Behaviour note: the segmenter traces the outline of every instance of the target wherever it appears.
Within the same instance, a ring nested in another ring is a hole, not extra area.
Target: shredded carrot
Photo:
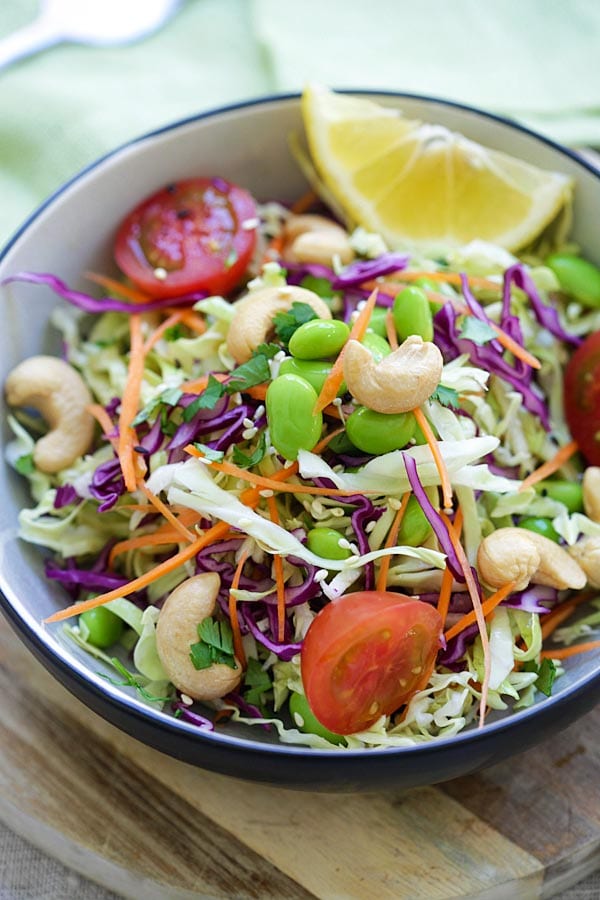
[[[559,449],[553,457],[542,465],[523,480],[519,490],[522,491],[547,478],[561,468],[578,450],[578,445],[575,441],[571,441]]]
[[[262,260],[263,265],[268,262],[271,262],[278,259],[281,255],[285,243],[283,231],[270,240],[265,250]]]
[[[136,303],[146,303],[152,298],[141,291],[129,286],[123,284],[117,280],[108,276],[90,271],[86,271],[84,276],[89,280],[103,287],[107,290],[117,294]]]
[[[395,545],[397,542],[399,530],[411,495],[410,491],[403,495],[400,505],[395,515],[386,540],[384,547],[389,548]],[[377,580],[376,589],[380,591],[385,591],[387,587],[387,579],[391,560],[390,555],[382,557]]]
[[[137,443],[137,436],[132,423],[138,411],[141,385],[143,377],[145,360],[141,330],[141,320],[139,315],[131,315],[129,319],[130,327],[130,347],[128,377],[121,401],[119,425],[118,454],[127,490],[132,493],[136,489],[139,472],[134,448]]]
[[[347,341],[335,361],[322,387],[314,409],[315,414],[321,411],[335,400],[343,379],[343,361],[348,341],[353,340],[361,340],[365,335],[372,312],[376,303],[378,291],[376,287],[370,295],[359,315],[351,328]]]
[[[266,399],[266,395],[268,387],[268,383],[263,383],[245,389],[242,393],[246,394],[254,399],[259,400],[264,402]]]
[[[150,351],[162,337],[167,330],[173,327],[182,321],[183,316],[181,311],[177,311],[172,313],[156,328],[147,340],[144,346],[144,354],[150,353]]]
[[[109,415],[104,408],[99,404],[92,403],[86,407],[87,411],[94,417],[99,424],[105,436],[108,437],[115,427]],[[116,438],[110,439],[114,446],[116,442]]]
[[[179,311],[181,317],[181,321],[189,328],[199,334],[204,334],[207,328],[205,320],[191,309],[184,309]]]
[[[540,361],[504,331],[490,319],[488,323],[496,333],[498,341],[512,354],[526,364],[535,369],[540,369],[541,365]]]
[[[441,511],[440,515],[446,525],[448,533],[465,578],[468,591],[472,601],[482,646],[484,662],[484,677],[481,689],[481,699],[480,704],[479,727],[484,727],[491,670],[491,657],[485,617],[477,585],[475,581],[471,567],[456,531],[445,513]]]
[[[442,627],[444,627],[448,614],[454,578],[452,572],[447,564],[444,572],[437,606],[442,622]],[[453,525],[458,538],[460,538],[463,522],[463,517],[462,508],[459,507],[455,516]]]
[[[309,209],[317,202],[318,198],[315,192],[310,190],[300,197],[291,207],[291,212],[296,215],[304,214]]]
[[[388,310],[385,320],[386,333],[389,344],[393,351],[398,349],[399,344],[393,315],[391,310]]]
[[[435,271],[433,272],[421,271],[412,271],[400,270],[391,274],[391,281],[410,282],[424,278],[442,283],[446,283],[461,287],[461,282],[460,275],[456,273]],[[469,276],[468,281],[470,285],[476,288],[493,290],[498,291],[502,291],[502,284],[497,283],[481,277]],[[362,286],[369,290],[379,282],[365,282]]]
[[[211,376],[217,381],[222,382],[226,380],[229,374],[225,373],[211,373],[212,376],[206,375],[181,384],[180,389],[186,393],[195,393],[199,394],[207,388],[209,379]]]
[[[141,549],[152,546],[166,546],[180,543],[182,540],[181,535],[173,529],[165,530],[160,529],[155,532],[123,540],[115,544],[111,549],[108,560],[108,569],[114,568],[114,562],[117,557],[132,550]]]
[[[582,653],[600,649],[600,640],[580,644],[564,648],[545,650],[540,653],[540,658],[556,659],[561,660]]]
[[[516,581],[511,581],[504,585],[488,598],[482,605],[482,609],[486,619],[507,596],[514,591]],[[446,641],[448,641],[455,637],[476,621],[476,612],[473,610],[460,618],[445,634]]]
[[[412,410],[418,424],[426,440],[433,457],[440,479],[442,490],[443,505],[444,509],[448,511],[452,509],[453,499],[452,487],[446,465],[440,451],[439,446],[428,421],[421,409],[418,407]]]
[[[229,594],[228,607],[229,615],[233,636],[233,640],[235,655],[243,669],[246,667],[247,662],[242,640],[236,601],[233,591],[238,589],[243,567],[248,557],[248,552],[243,552],[240,557],[232,580],[231,589]]]
[[[188,530],[178,519],[165,503],[149,489],[143,481],[138,481],[138,488],[147,498],[150,502],[183,538],[188,541],[194,541],[197,536]]]
[[[273,561],[275,573],[277,596],[278,628],[278,639],[279,643],[283,643],[285,636],[285,589],[283,563],[282,558],[280,554],[276,554]],[[280,522],[276,502],[274,497],[270,497],[266,499],[271,521],[278,526]]]
[[[563,602],[542,618],[541,623],[541,631],[543,640],[546,640],[564,621],[570,617],[579,606],[588,601],[596,594],[592,591],[583,591]]]

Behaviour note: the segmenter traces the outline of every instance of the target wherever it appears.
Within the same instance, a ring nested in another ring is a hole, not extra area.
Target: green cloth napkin
[[[0,244],[49,193],[95,158],[133,137],[177,119],[221,105],[279,91],[300,90],[308,79],[335,87],[371,87],[431,94],[476,105],[513,117],[557,139],[573,145],[600,144],[600,67],[596,61],[600,40],[600,4],[595,0],[498,0],[494,3],[472,0],[371,0],[367,3],[316,0],[288,3],[283,0],[186,0],[175,17],[157,33],[133,45],[105,49],[62,44],[0,71]],[[37,0],[11,0],[0,5],[0,38],[34,19]]]

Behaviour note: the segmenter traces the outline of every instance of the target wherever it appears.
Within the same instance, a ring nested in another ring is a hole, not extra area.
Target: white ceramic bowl
[[[52,673],[89,706],[137,738],[185,761],[237,776],[295,786],[372,790],[390,784],[405,787],[444,780],[482,767],[544,739],[592,707],[600,689],[600,654],[584,654],[569,661],[567,674],[556,683],[555,695],[522,712],[502,717],[491,714],[485,728],[417,747],[382,751],[320,751],[280,744],[262,729],[229,725],[214,733],[199,732],[194,726],[149,708],[125,689],[114,687],[100,676],[101,664],[60,637],[60,627],[43,628],[41,620],[66,603],[62,589],[44,578],[42,552],[16,538],[17,513],[31,502],[23,479],[0,465],[0,584],[3,610],[24,641]],[[288,133],[301,127],[299,98],[291,96],[270,98],[214,111],[174,124],[121,147],[84,170],[53,195],[26,221],[0,256],[0,279],[22,270],[55,273],[72,286],[87,290],[80,276],[84,270],[113,273],[112,244],[116,227],[124,213],[163,184],[196,175],[219,175],[245,186],[260,200],[293,201],[306,190],[306,184],[288,149]],[[589,257],[600,263],[597,227],[600,211],[600,175],[579,157],[516,124],[467,107],[429,98],[370,92],[379,101],[402,108],[407,116],[442,124],[477,141],[546,168],[563,172],[576,180],[574,238]],[[57,339],[50,334],[47,318],[57,299],[47,288],[18,284],[0,290],[0,382],[15,364],[33,354],[58,350]],[[3,409],[3,437],[8,437]]]

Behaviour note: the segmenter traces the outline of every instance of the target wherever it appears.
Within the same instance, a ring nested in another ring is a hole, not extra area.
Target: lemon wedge
[[[573,181],[560,173],[543,170],[504,153],[483,146],[444,127],[404,118],[401,113],[366,99],[336,93],[317,85],[306,86],[302,99],[302,112],[312,161],[322,182],[353,223],[380,234],[392,249],[412,248],[427,253],[440,253],[479,239],[514,251],[532,243],[570,201]]]

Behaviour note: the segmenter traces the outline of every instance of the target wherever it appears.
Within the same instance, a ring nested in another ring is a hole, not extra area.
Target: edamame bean
[[[414,547],[421,546],[429,536],[432,530],[431,526],[415,496],[411,496],[409,500],[402,520],[397,539],[397,544]]]
[[[279,370],[279,375],[288,374],[293,374],[299,376],[311,384],[317,393],[320,393],[324,383],[331,370],[331,362],[323,360],[302,360],[291,357],[283,360],[280,365]],[[342,396],[347,389],[344,381],[338,391],[338,396]]]
[[[322,725],[314,715],[305,696],[296,692],[292,692],[288,702],[290,713],[296,727],[302,732],[321,736],[333,744],[346,744],[344,736],[331,732]]]
[[[385,338],[387,334],[386,321],[388,310],[386,307],[375,306],[369,320],[368,329],[378,336]]]
[[[339,546],[339,541],[344,537],[341,533],[335,529],[326,527],[316,527],[307,532],[307,544],[310,551],[326,559],[333,559],[337,560],[346,559],[350,557],[352,553],[348,548]]]
[[[332,301],[334,293],[330,279],[307,275],[301,280],[301,286],[311,291],[326,300]]]
[[[296,358],[305,360],[326,359],[338,354],[348,339],[350,330],[347,324],[339,320],[313,319],[301,325],[294,333],[289,342],[289,352]]]
[[[594,307],[600,306],[600,268],[580,257],[569,254],[556,253],[549,256],[546,260],[546,264],[556,275],[562,290],[583,304]]]
[[[118,641],[124,631],[124,622],[114,613],[103,606],[100,606],[82,613],[79,617],[80,626],[83,626],[83,630],[88,632],[86,640],[94,646],[100,648],[107,648]]]
[[[346,422],[346,433],[355,446],[367,453],[378,455],[402,448],[409,442],[414,433],[416,422],[412,413],[387,414],[377,412],[366,407],[360,407],[351,414]]]
[[[361,342],[371,353],[376,362],[380,362],[383,358],[391,353],[391,348],[388,342],[382,337],[372,332],[367,332],[362,339]]]
[[[439,282],[431,278],[421,277],[412,282],[413,285],[421,288],[426,291],[431,291],[449,297],[456,296],[451,286],[443,282]],[[434,301],[428,296],[431,311],[433,317],[444,305],[442,302]]]
[[[541,535],[557,543],[560,539],[558,534],[554,528],[550,519],[542,517],[526,517],[519,521],[518,526],[525,529]]]
[[[431,308],[428,298],[421,288],[413,286],[407,286],[395,298],[392,311],[395,326],[398,336],[401,341],[412,335],[418,335],[425,341],[433,341],[433,320]]]
[[[291,373],[277,376],[270,384],[266,394],[266,410],[271,442],[279,454],[289,460],[295,460],[300,449],[312,450],[320,438],[323,422],[321,413],[313,413],[318,396],[311,384],[299,376]]]
[[[584,508],[583,501],[583,489],[580,482],[572,482],[559,480],[553,481],[549,480],[540,482],[536,488],[540,493],[564,504],[570,513],[583,512]]]

